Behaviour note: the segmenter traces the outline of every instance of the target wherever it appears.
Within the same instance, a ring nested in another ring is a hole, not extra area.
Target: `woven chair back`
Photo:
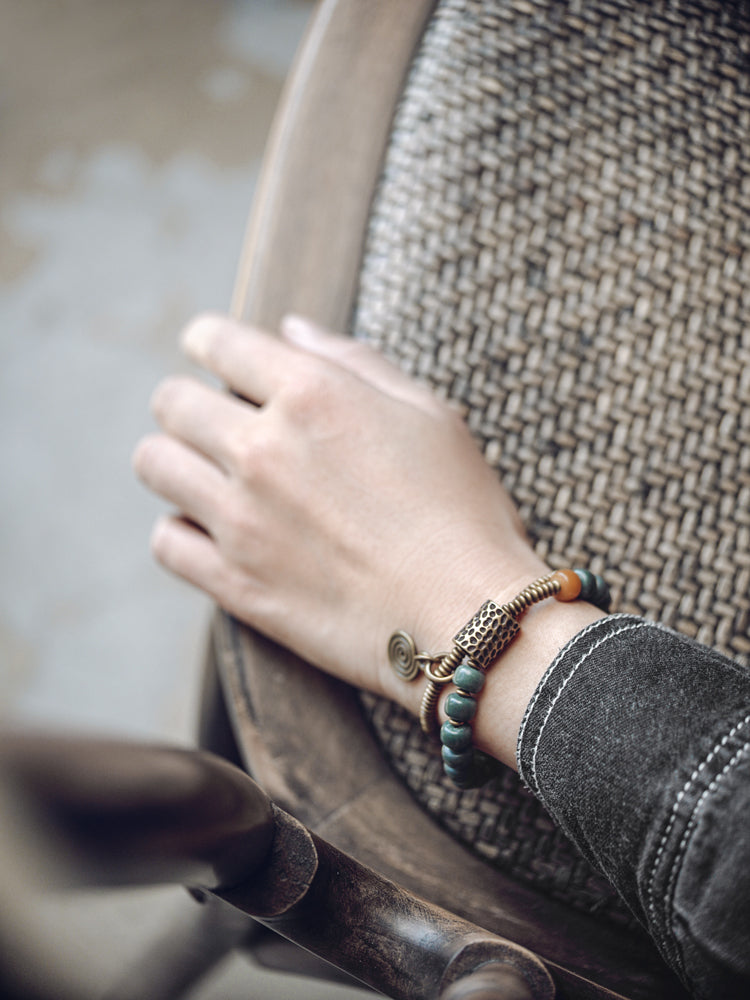
[[[750,192],[750,23],[746,6],[716,2],[543,2],[539,0],[440,0],[421,46],[398,109],[371,218],[352,331],[462,407],[484,454],[515,499],[540,555],[553,566],[582,565],[607,576],[616,608],[663,622],[747,664],[750,653]],[[509,771],[485,790],[460,793],[442,777],[439,757],[411,718],[389,703],[365,698],[366,711],[395,769],[432,816],[474,851],[505,871],[573,905],[623,923],[629,919],[613,894]]]

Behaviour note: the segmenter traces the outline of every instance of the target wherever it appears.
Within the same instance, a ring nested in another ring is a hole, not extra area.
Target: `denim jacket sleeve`
[[[632,616],[616,615],[600,620],[576,636],[549,667],[527,709],[519,735],[518,758],[520,775],[581,850],[611,881],[652,936],[662,954],[696,998],[750,997],[750,672],[713,651],[667,629]]]

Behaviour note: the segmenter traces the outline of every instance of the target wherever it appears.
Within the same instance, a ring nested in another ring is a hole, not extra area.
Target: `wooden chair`
[[[464,408],[471,428],[517,501],[541,554],[556,565],[586,563],[612,580],[616,608],[657,618],[741,659],[748,657],[745,514],[747,421],[742,414],[747,321],[748,97],[747,16],[738,4],[551,3],[522,0],[382,0],[378,4],[323,0],[300,53],[273,133],[241,264],[233,313],[272,330],[285,312],[296,312],[369,341]],[[646,939],[510,775],[486,796],[459,797],[448,789],[413,723],[393,708],[361,697],[219,612],[212,630],[202,734],[203,745],[236,755],[278,803],[332,843],[406,888],[538,954],[563,996],[679,997],[683,993]],[[492,817],[497,840],[476,833],[484,808]]]
[[[747,409],[748,251],[748,125],[747,16],[740,4],[575,2],[556,4],[533,0],[322,0],[292,75],[269,149],[237,285],[235,315],[273,330],[284,312],[295,311],[373,342],[410,371],[464,406],[469,424],[513,495],[542,555],[554,564],[583,563],[608,574],[617,608],[658,618],[746,662],[748,651],[747,540],[750,536]],[[226,906],[258,917],[393,996],[489,996],[675,998],[686,996],[649,943],[511,774],[486,792],[459,795],[443,784],[435,754],[404,715],[331,680],[220,612],[211,632],[200,734],[201,746],[243,764],[278,806],[246,787],[237,793],[259,810],[258,842],[294,843],[291,869],[277,856],[253,878],[251,857],[234,892],[201,876],[220,908],[210,914],[222,926]],[[455,994],[447,969],[464,948],[459,942],[487,941],[522,973],[510,985],[462,979]],[[282,886],[308,863],[324,877],[302,878],[287,921]],[[426,958],[421,945],[447,926],[450,944]],[[207,764],[208,781],[241,781],[227,765]],[[346,872],[347,892],[322,893],[333,871]],[[193,881],[194,854],[170,876]],[[282,876],[264,896],[272,870]],[[351,934],[340,935],[342,911]],[[476,816],[491,818],[489,835]]]

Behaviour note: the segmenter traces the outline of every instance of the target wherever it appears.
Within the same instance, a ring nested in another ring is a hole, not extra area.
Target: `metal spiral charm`
[[[419,665],[416,646],[412,637],[404,631],[396,631],[390,638],[388,645],[388,655],[390,666],[398,677],[407,682],[415,679],[419,672]]]

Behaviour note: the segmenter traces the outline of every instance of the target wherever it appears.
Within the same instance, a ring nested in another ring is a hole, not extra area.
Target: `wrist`
[[[473,721],[474,746],[516,770],[515,754],[518,735],[525,711],[543,675],[560,650],[581,630],[606,614],[598,608],[585,602],[562,603],[555,600],[549,600],[532,607],[524,614],[518,635],[487,670],[485,684],[477,703],[477,711]],[[446,717],[442,707],[450,689],[442,694],[439,709],[441,722]]]
[[[565,597],[546,601],[536,589],[535,603],[511,615],[520,627],[518,633],[485,668],[485,680],[472,723],[474,747],[512,767],[516,768],[515,751],[518,733],[528,704],[545,671],[563,646],[581,630],[606,614],[595,605]],[[441,590],[433,585],[432,600],[425,601],[414,626],[404,614],[401,627],[412,635],[418,652],[426,650],[435,658],[436,669],[441,658],[454,648],[453,638],[488,599],[500,607],[515,601],[524,589],[552,571],[525,546],[514,561],[509,561],[507,550],[494,560],[485,553],[481,563],[461,572],[454,564],[449,581]],[[414,714],[419,714],[422,697],[428,685],[426,677],[408,685],[389,669],[383,693],[399,702]],[[444,704],[454,685],[433,686],[439,722],[445,721]],[[498,579],[497,567],[512,565],[515,572]],[[453,671],[446,659],[445,676]],[[430,707],[425,718],[433,713]]]
[[[461,627],[471,618],[488,598],[501,605],[511,600],[531,581],[549,573],[551,569],[524,543],[520,543],[515,554],[511,557],[507,547],[495,552],[485,547],[478,558],[454,561],[445,575],[433,575],[427,587],[414,586],[412,593],[420,597],[420,606],[409,615],[406,601],[385,626],[380,647],[381,665],[385,668],[382,674],[382,694],[399,703],[413,714],[418,715],[426,681],[423,677],[413,683],[406,684],[388,667],[385,652],[388,638],[396,628],[412,635],[418,651],[428,651],[436,656],[449,652],[453,645],[453,638]]]
[[[433,582],[432,597],[424,602],[414,623],[414,634],[421,648],[439,651],[449,651],[452,647],[453,638],[484,602],[490,600],[499,605],[509,602],[529,583],[551,572],[550,568],[520,539],[514,551],[484,549],[477,557],[452,566],[448,580]]]

